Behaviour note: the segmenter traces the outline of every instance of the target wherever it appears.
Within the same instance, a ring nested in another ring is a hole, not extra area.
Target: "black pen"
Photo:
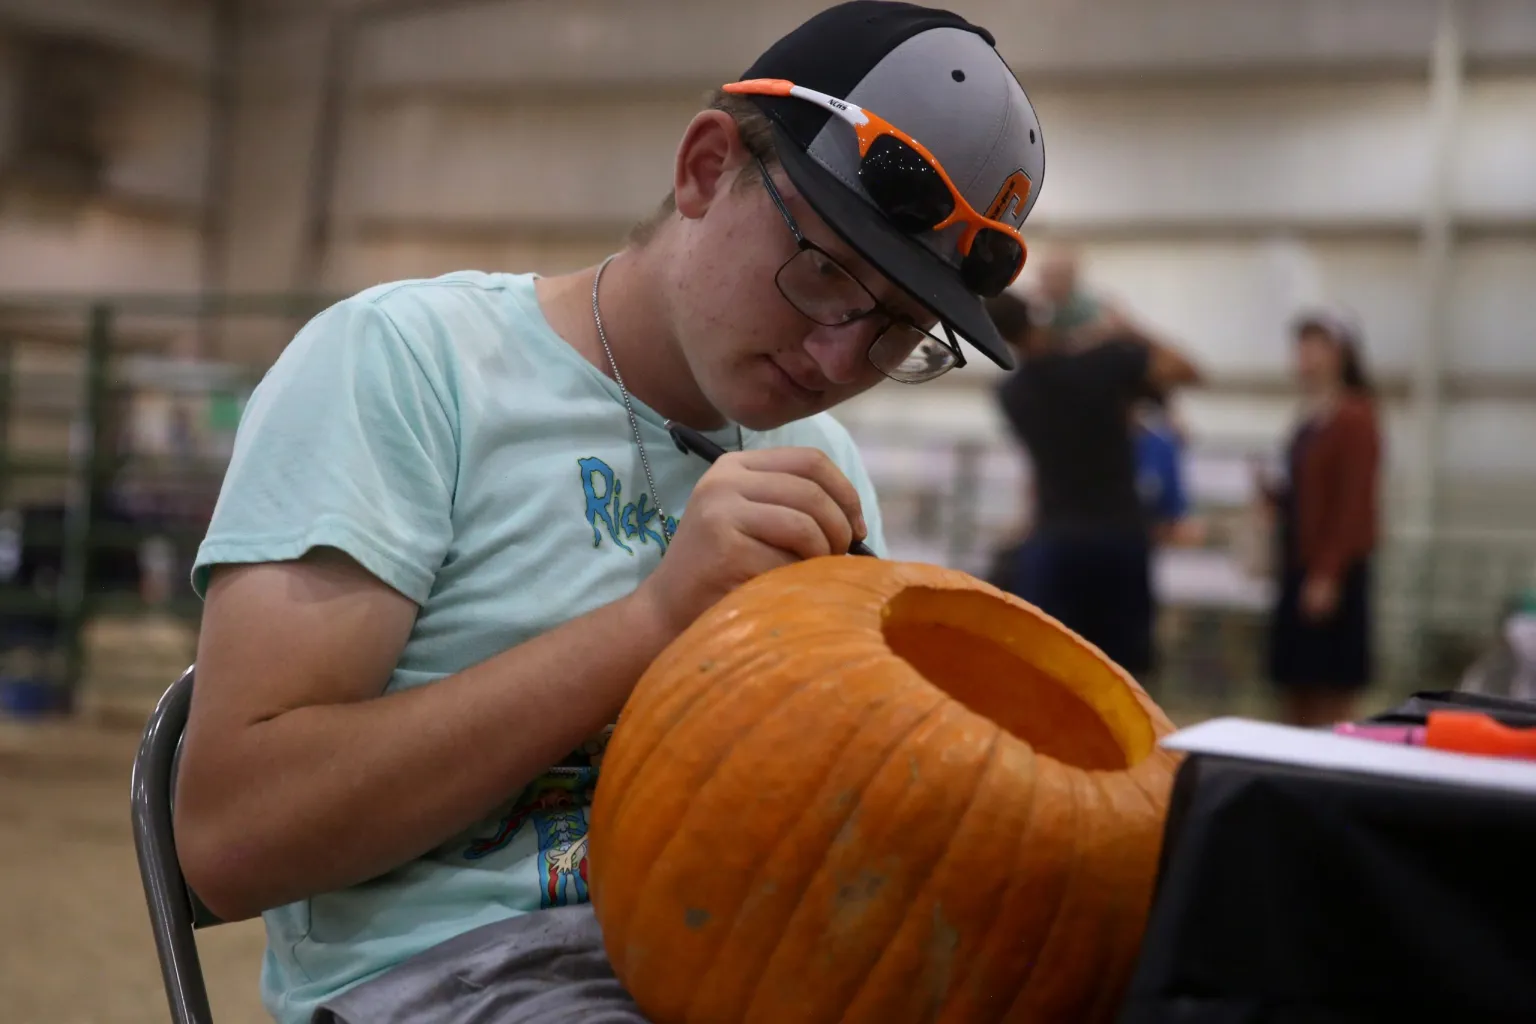
[[[668,420],[666,427],[680,451],[696,454],[712,464],[726,453],[725,449],[703,434],[682,424]],[[855,539],[847,552],[852,555],[875,557],[874,553],[862,541]]]

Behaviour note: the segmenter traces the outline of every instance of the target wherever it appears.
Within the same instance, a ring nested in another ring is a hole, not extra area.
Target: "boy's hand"
[[[631,598],[658,620],[668,637],[685,630],[698,616],[739,585],[767,571],[795,561],[847,551],[853,539],[867,536],[857,489],[824,452],[814,448],[780,448],[726,454],[710,467],[697,485],[662,562]]]

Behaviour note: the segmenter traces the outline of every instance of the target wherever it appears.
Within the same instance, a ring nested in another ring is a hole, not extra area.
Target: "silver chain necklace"
[[[631,398],[620,374],[606,335],[598,301],[600,283],[605,269],[617,254],[611,254],[602,261],[595,273],[591,295],[592,311],[597,333],[623,400],[657,515],[661,522],[664,545],[669,544],[675,529],[663,508]],[[739,425],[737,431],[738,449],[744,449],[743,437]]]

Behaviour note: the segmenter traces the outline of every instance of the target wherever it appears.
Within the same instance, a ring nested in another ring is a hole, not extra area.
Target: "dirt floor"
[[[0,720],[0,980],[0,1017],[8,1024],[96,1024],[102,1022],[166,1022],[169,1016],[141,887],[131,833],[128,796],[131,763],[138,736],[127,730],[106,730],[78,725],[32,725]],[[257,982],[265,935],[258,921],[200,931],[199,945],[215,1020],[220,1024],[271,1024],[259,1001]]]

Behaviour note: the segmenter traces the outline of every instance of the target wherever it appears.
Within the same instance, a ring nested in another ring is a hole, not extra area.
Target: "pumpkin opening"
[[[1155,740],[1152,723],[1125,679],[1113,665],[1045,617],[983,592],[912,587],[896,595],[883,609],[883,635],[887,646],[937,688],[1045,755],[1084,770],[1123,771],[1151,753]]]

